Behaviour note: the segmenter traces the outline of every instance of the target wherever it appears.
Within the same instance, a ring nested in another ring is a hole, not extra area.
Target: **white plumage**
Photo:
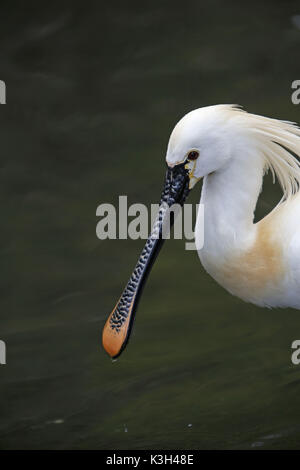
[[[203,266],[212,277],[232,294],[260,306],[300,308],[300,163],[293,154],[300,156],[300,130],[295,124],[250,114],[233,105],[218,105],[197,109],[184,116],[175,127],[170,137],[166,159],[169,166],[174,166],[185,161],[190,151],[196,149],[199,153],[198,160],[186,164],[190,171],[190,180],[191,188],[199,179],[204,178],[201,198],[201,202],[204,206],[204,246],[198,253]],[[283,190],[283,197],[279,204],[262,220],[254,224],[254,212],[262,186],[263,176],[268,169],[276,176]],[[198,219],[195,230],[196,241],[201,231]]]

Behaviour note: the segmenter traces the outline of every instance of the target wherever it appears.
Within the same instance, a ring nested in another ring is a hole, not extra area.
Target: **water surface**
[[[291,341],[300,338],[300,313],[294,310],[260,309],[230,296],[204,272],[195,252],[185,251],[183,241],[170,241],[164,246],[141,300],[133,337],[125,354],[113,364],[100,347],[100,333],[106,317],[117,300],[143,246],[143,241],[99,241],[95,235],[97,206],[103,202],[117,203],[119,195],[128,195],[128,202],[157,203],[164,175],[164,158],[169,132],[183,114],[199,106],[221,103],[239,103],[252,112],[300,122],[300,108],[291,103],[291,81],[300,78],[299,54],[300,31],[292,17],[300,13],[298,1],[263,3],[255,0],[247,3],[213,1],[209,2],[161,2],[157,5],[119,2],[50,2],[29,1],[15,9],[10,1],[1,3],[0,53],[1,79],[7,83],[7,105],[0,107],[2,220],[1,235],[1,312],[0,337],[7,343],[7,365],[0,368],[0,448],[5,449],[90,449],[217,449],[273,449],[300,448],[300,366],[291,365]],[[257,217],[269,211],[281,195],[268,178],[259,205]],[[188,202],[198,202],[201,193],[198,185]]]

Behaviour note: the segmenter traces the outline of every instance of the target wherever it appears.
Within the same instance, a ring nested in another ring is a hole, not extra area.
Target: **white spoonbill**
[[[247,113],[234,105],[217,105],[197,109],[184,116],[176,125],[170,137],[166,155],[167,173],[161,200],[161,208],[158,218],[132,275],[118,303],[108,318],[103,331],[103,346],[111,357],[118,357],[128,342],[142,286],[163,242],[161,235],[163,222],[168,206],[177,203],[183,204],[188,192],[203,177],[203,184],[200,203],[204,204],[204,245],[198,252],[203,267],[217,282],[231,293],[246,301],[264,307],[292,307],[300,310],[300,164],[296,157],[300,155],[300,129],[293,123]],[[269,214],[257,223],[253,222],[255,209],[262,187],[263,175],[269,169],[279,182],[283,193],[281,201]],[[195,229],[196,244],[202,228],[198,218]]]

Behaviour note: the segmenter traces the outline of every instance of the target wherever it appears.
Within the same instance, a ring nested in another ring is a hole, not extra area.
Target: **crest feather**
[[[235,105],[224,105],[227,109],[239,114],[240,122],[250,132],[256,137],[257,149],[261,152],[265,159],[265,166],[266,172],[269,168],[272,173],[274,182],[276,176],[279,182],[283,192],[283,200],[289,199],[293,195],[299,192],[300,184],[300,163],[298,159],[300,156],[300,129],[295,122],[284,121],[248,113]]]

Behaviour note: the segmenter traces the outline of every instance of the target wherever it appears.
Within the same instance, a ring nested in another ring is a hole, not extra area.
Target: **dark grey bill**
[[[125,348],[129,340],[139,300],[148,275],[161,248],[164,242],[164,224],[168,218],[170,228],[174,222],[174,216],[173,212],[169,213],[169,208],[174,204],[179,204],[182,206],[189,192],[189,179],[187,170],[184,168],[185,164],[183,163],[172,168],[168,167],[160,202],[159,212],[150,235],[141,254],[134,270],[118,302],[106,321],[103,331],[102,339],[104,348],[109,355],[113,358],[117,358]]]

